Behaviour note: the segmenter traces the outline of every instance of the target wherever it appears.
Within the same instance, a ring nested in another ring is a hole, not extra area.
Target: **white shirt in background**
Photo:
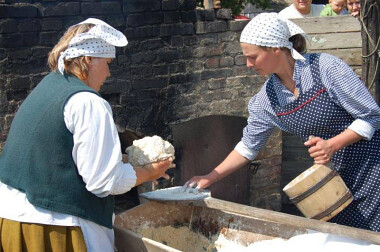
[[[279,12],[279,16],[284,17],[282,18],[293,19],[309,17],[319,17],[322,10],[324,9],[325,5],[321,4],[311,4],[311,9],[309,13],[309,14],[304,15],[299,12],[295,7],[294,4],[291,4],[291,5],[285,8],[281,11]]]

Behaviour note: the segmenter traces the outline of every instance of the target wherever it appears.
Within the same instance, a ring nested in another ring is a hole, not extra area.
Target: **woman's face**
[[[347,0],[347,8],[350,13],[354,16],[360,15],[359,14],[361,5],[360,7],[360,0]]]
[[[89,69],[87,78],[85,82],[88,86],[96,91],[99,91],[101,87],[104,83],[106,79],[110,76],[109,66],[110,62],[111,64],[112,58],[106,58],[88,57],[88,65]]]
[[[241,46],[243,54],[247,59],[247,67],[255,69],[259,74],[260,76],[264,76],[269,74],[276,73],[278,58],[276,54],[276,50],[281,50],[277,48],[263,48],[259,46],[246,43],[241,43]]]

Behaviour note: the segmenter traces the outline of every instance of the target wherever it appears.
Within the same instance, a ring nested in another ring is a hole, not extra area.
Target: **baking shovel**
[[[177,187],[172,187],[153,191],[149,192],[141,193],[140,196],[149,200],[162,201],[196,201],[205,199],[211,197],[211,193],[210,190],[204,189],[197,190],[193,188],[189,188],[185,190],[182,186],[175,186]]]

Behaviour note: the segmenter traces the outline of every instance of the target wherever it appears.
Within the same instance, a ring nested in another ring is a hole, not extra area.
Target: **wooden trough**
[[[239,245],[246,246],[257,241],[279,238],[288,239],[296,235],[305,234],[314,231],[333,234],[353,239],[369,242],[375,244],[380,244],[380,234],[370,231],[305,218],[239,204],[212,198],[211,197],[198,201],[164,202],[149,201],[132,209],[126,211],[116,216],[115,225],[115,238],[116,246],[119,252],[126,251],[184,251],[180,247],[176,248],[171,247],[169,240],[159,242],[148,238],[144,238],[141,234],[142,230],[171,226],[176,228],[183,227],[188,227],[195,232],[200,233],[206,237],[211,237],[214,235],[223,234],[227,239],[238,243]],[[206,251],[206,247],[200,248],[193,247],[191,251]]]

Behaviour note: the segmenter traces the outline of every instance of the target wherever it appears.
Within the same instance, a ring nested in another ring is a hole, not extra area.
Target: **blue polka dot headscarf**
[[[96,25],[89,30],[89,31],[79,34],[72,38],[66,50],[61,52],[60,56],[58,60],[58,69],[62,75],[64,72],[64,60],[81,56],[90,56],[104,58],[115,58],[116,51],[115,46],[121,47],[126,46],[128,42],[125,36],[119,31],[115,29],[111,26],[101,20],[94,18],[90,18],[76,25],[85,24],[92,24]]]
[[[261,13],[252,19],[245,27],[242,32],[240,39],[240,43],[247,43],[267,47],[284,48],[288,48],[291,52],[291,54],[294,59],[298,59],[305,60],[303,56],[293,48],[293,43],[289,41],[290,37],[297,34],[301,34],[306,37],[305,32],[298,26],[292,22],[286,19],[279,17],[277,13]]]

